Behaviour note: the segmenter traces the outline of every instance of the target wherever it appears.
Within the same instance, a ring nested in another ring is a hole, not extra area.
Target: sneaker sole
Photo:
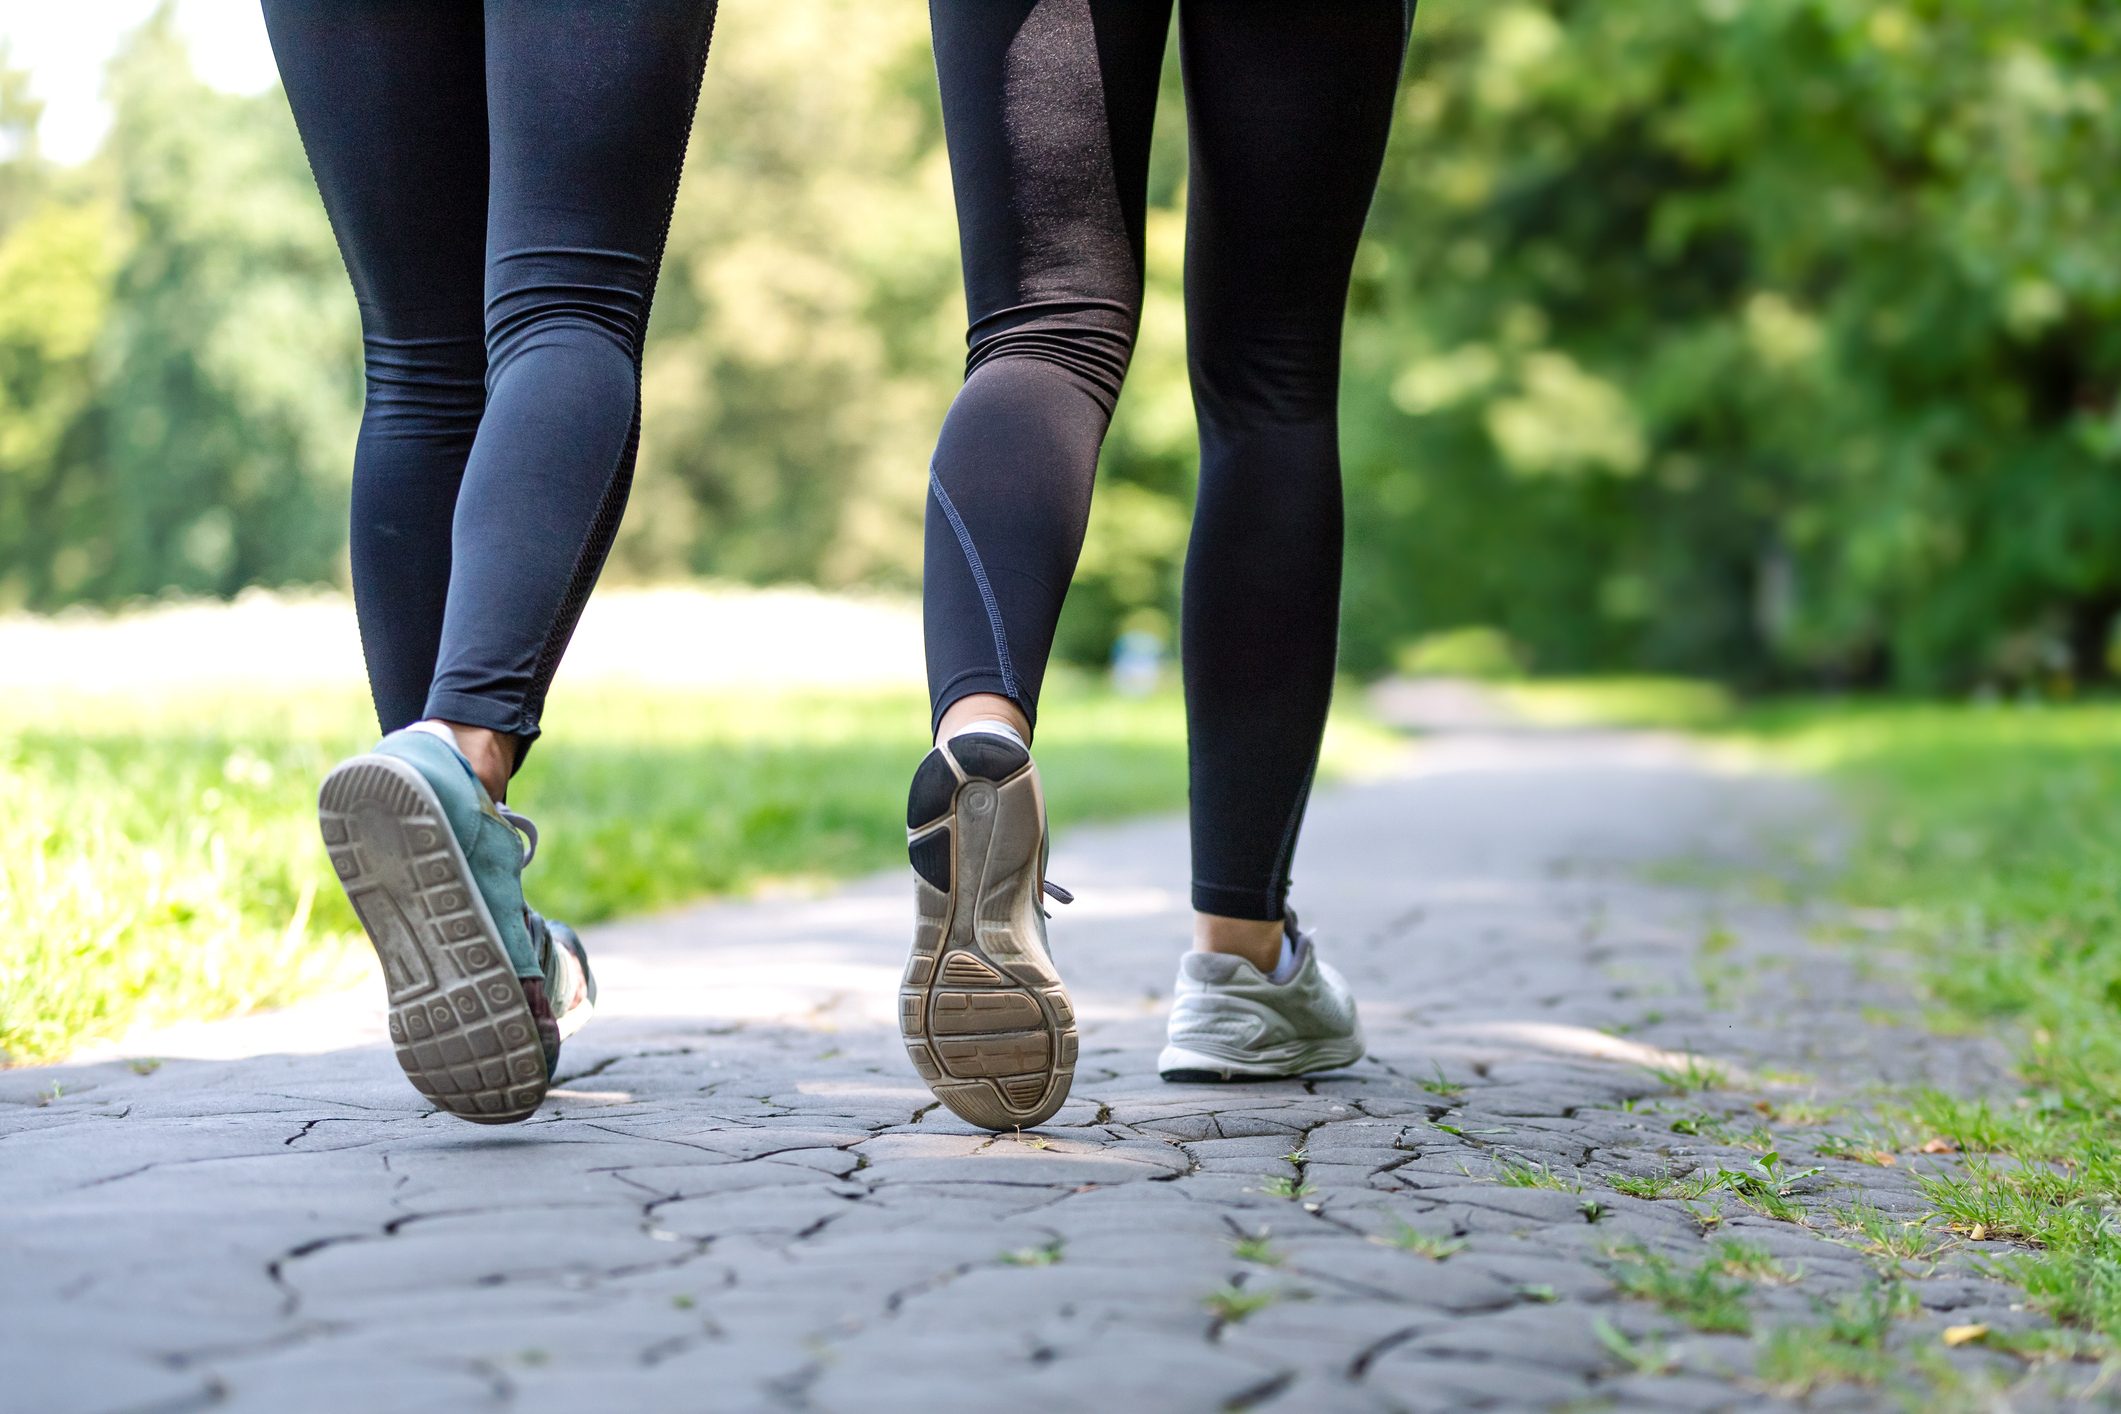
[[[538,1109],[550,1082],[536,1022],[499,933],[436,795],[416,769],[389,756],[365,755],[342,763],[326,777],[319,794],[319,828],[340,881],[380,961],[387,986],[389,1033],[398,1062],[415,1089],[449,1114],[480,1124],[520,1122]]]
[[[1264,1067],[1167,1044],[1157,1057],[1160,1079],[1173,1083],[1237,1083],[1284,1080],[1303,1075],[1346,1068],[1360,1060],[1367,1050],[1360,1036],[1351,1040],[1320,1045],[1293,1057],[1288,1065]]]
[[[1044,945],[1038,922],[1045,814],[1037,774],[1026,751],[1000,737],[979,736],[932,750],[916,773],[908,800],[909,853],[916,875],[917,915],[914,943],[900,991],[900,1026],[912,1064],[940,1101],[969,1123],[996,1130],[1034,1126],[1050,1118],[1067,1098],[1078,1053],[1075,1013]]]

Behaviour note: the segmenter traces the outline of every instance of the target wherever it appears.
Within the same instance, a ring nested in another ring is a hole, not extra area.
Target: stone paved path
[[[1805,912],[1704,885],[1702,864],[1753,862],[1824,834],[1832,817],[1803,785],[1724,771],[1667,739],[1465,733],[1425,742],[1404,774],[1320,795],[1298,867],[1298,900],[1362,995],[1374,1056],[1356,1070],[1304,1084],[1215,1088],[1163,1086],[1150,1069],[1183,920],[1184,830],[1169,819],[1064,837],[1052,869],[1082,900],[1056,921],[1056,946],[1086,1025],[1075,1097],[1049,1128],[1015,1137],[976,1134],[936,1107],[906,1066],[890,1022],[908,904],[896,877],[813,901],[714,906],[594,932],[607,1011],[568,1051],[565,1082],[535,1122],[495,1132],[422,1111],[384,1052],[366,997],[164,1038],[159,1068],[115,1061],[0,1073],[0,1406],[24,1411],[239,1410],[1418,1410],[1464,1408],[1760,1408],[1783,1404],[1752,1373],[1770,1331],[1818,1320],[1812,1302],[1873,1289],[1880,1266],[1824,1214],[1859,1195],[1889,1217],[1918,1211],[1910,1172],[1834,1159],[1791,1191],[1813,1226],[1773,1221],[1719,1190],[1694,1205],[1723,1215],[1710,1233],[1679,1200],[1626,1197],[1611,1179],[1745,1169],[1756,1154],[1730,1141],[1766,1121],[1792,1170],[1816,1162],[1801,1103],[1858,1101],[1882,1079],[2000,1088],[1992,1049],[1877,1021],[1910,1003],[1881,949],[1815,941]],[[1892,1322],[1892,1343],[2012,1390],[2010,1407],[2045,1407],[2083,1371],[2025,1373],[2004,1355],[1939,1342],[1945,1325],[2032,1323],[1952,1245],[1940,1257],[1897,1265],[1920,1308]],[[1614,1287],[1617,1246],[1689,1263],[1732,1236],[1758,1244],[1802,1279],[1752,1290],[1753,1336],[1704,1333]],[[1817,1407],[1873,1407],[1880,1392],[1843,1386],[1810,1395]]]

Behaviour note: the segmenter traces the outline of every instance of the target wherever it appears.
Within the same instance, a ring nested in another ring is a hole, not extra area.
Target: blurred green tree
[[[78,513],[84,490],[95,478],[83,457],[84,420],[97,395],[92,354],[105,318],[113,252],[109,204],[84,196],[78,181],[59,180],[37,153],[36,127],[41,108],[28,94],[27,77],[0,52],[0,608],[27,602],[58,602],[80,591],[84,577],[78,544],[94,532]]]
[[[95,417],[104,514],[101,536],[86,546],[94,567],[88,590],[103,598],[171,589],[225,595],[245,586],[335,579],[344,536],[343,500],[359,404],[358,316],[285,102],[277,95],[241,97],[218,93],[195,78],[166,4],[126,45],[111,65],[107,87],[115,117],[101,159],[124,244],[112,282],[109,318],[99,343],[99,403]]]
[[[1991,1],[1725,0],[1652,8],[1553,2],[1423,7],[1398,133],[1355,298],[1348,400],[1353,526],[1347,639],[1356,663],[1382,662],[1396,634],[1459,623],[1499,623],[1552,669],[1629,664],[1755,676],[1880,679],[1925,689],[2020,673],[2056,653],[2097,670],[2121,599],[2121,338],[2116,335],[2121,138],[2116,32],[2098,5]]]
[[[8,46],[0,43],[0,235],[29,208],[45,170],[37,151],[37,124],[43,106],[30,95],[28,72],[12,65]]]
[[[926,460],[961,366],[963,329],[951,200],[923,8],[833,1],[797,6],[724,6],[657,297],[645,362],[643,462],[614,566],[637,577],[697,572],[740,579],[910,585],[918,580]]]

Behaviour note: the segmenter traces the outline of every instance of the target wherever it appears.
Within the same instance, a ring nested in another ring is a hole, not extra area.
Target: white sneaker
[[[1366,1052],[1354,998],[1342,976],[1319,960],[1312,935],[1296,932],[1292,914],[1289,925],[1298,963],[1287,982],[1276,983],[1240,956],[1199,951],[1189,952],[1181,959],[1168,1029],[1168,1042],[1157,1058],[1162,1079],[1173,1082],[1221,1082],[1284,1078],[1351,1065]]]

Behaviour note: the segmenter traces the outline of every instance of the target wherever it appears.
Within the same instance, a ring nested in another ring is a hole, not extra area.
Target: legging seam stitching
[[[943,486],[935,468],[931,465],[930,488],[951,527],[966,560],[984,607],[995,647],[999,669],[1006,695],[1013,701],[1020,699],[998,603],[971,535]]]
[[[1267,905],[1271,910],[1279,901],[1285,906],[1289,870],[1296,832],[1305,810],[1315,774],[1318,758],[1314,753],[1306,769],[1302,784],[1292,805],[1275,858],[1275,867],[1265,896]]]

